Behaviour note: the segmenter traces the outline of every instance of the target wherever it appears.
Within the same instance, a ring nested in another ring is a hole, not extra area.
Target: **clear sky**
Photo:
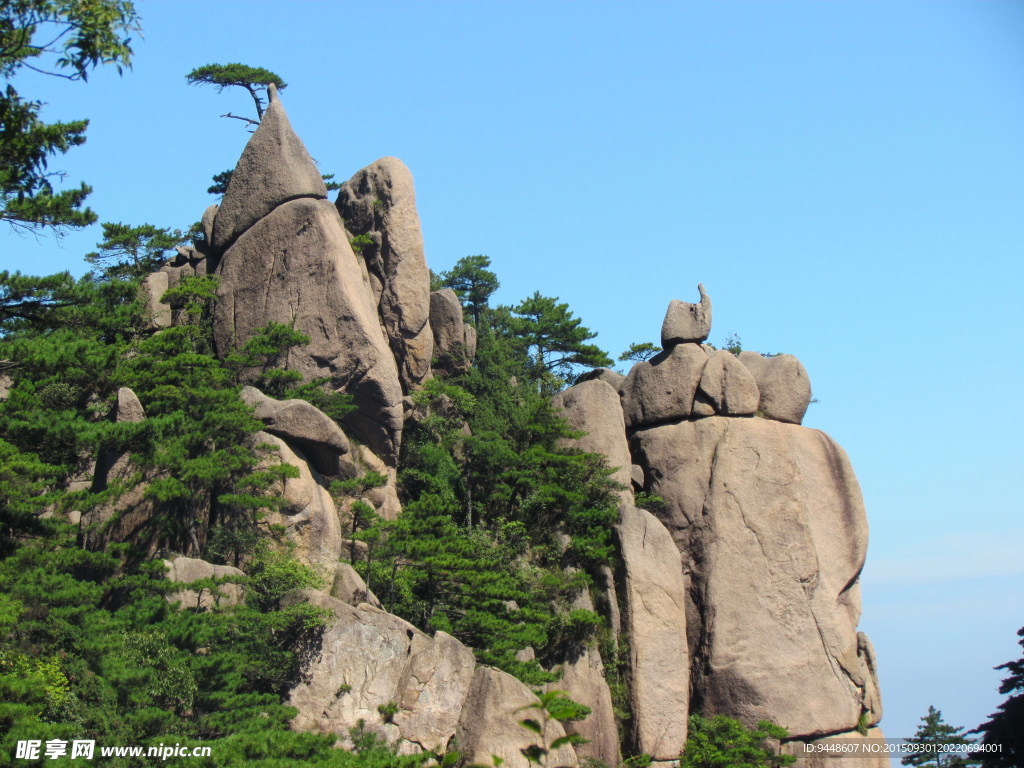
[[[1024,474],[1022,252],[1024,241],[1024,4],[1018,2],[374,2],[144,1],[134,69],[123,76],[98,71],[85,86],[27,74],[16,81],[24,94],[47,100],[49,119],[91,118],[88,143],[52,164],[96,187],[90,202],[104,220],[186,227],[214,200],[204,192],[212,174],[233,166],[248,136],[240,122],[217,117],[251,110],[247,94],[186,86],[184,75],[197,65],[238,61],[275,70],[290,83],[281,96],[294,126],[323,170],[343,179],[382,155],[400,156],[414,172],[429,264],[438,272],[465,255],[487,253],[503,284],[497,300],[512,304],[536,290],[566,300],[614,357],[634,341],[656,341],[669,299],[696,300],[699,280],[714,300],[713,342],[735,331],[748,349],[797,354],[809,372],[817,399],[804,423],[829,432],[849,453],[862,485],[872,529],[861,622],[878,650],[887,736],[910,736],[930,704],[954,724],[975,727],[1001,702],[995,665],[1020,656],[1014,631],[1024,623]],[[100,239],[98,226],[61,242],[0,233],[1,267],[32,272],[85,271],[80,257]]]

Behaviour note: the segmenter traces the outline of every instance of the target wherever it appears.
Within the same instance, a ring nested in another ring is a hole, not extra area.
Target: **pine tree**
[[[631,343],[628,349],[621,354],[618,359],[619,362],[640,362],[648,360],[660,352],[660,348],[649,342]]]
[[[96,245],[99,250],[85,255],[85,260],[93,265],[96,276],[107,280],[120,278],[139,279],[156,270],[166,261],[169,252],[186,242],[188,235],[180,231],[156,227],[148,223],[135,227],[121,223],[104,222],[102,226],[104,240]]]
[[[536,292],[509,311],[503,320],[506,330],[528,350],[532,363],[531,377],[545,394],[551,394],[573,377],[574,366],[596,367],[609,366],[614,362],[596,345],[585,343],[598,335],[582,325],[580,318],[575,318],[566,303],[559,303],[557,297],[546,297]]]
[[[998,746],[998,751],[980,752],[981,762],[987,768],[1019,768],[1024,765],[1024,656],[1018,659],[1001,665],[995,668],[1005,670],[1010,674],[1002,680],[999,689],[1000,694],[1010,694],[988,721],[971,732],[982,734],[981,743],[985,745]],[[1018,643],[1024,648],[1024,626],[1016,633],[1021,639]]]
[[[137,17],[132,3],[122,0],[93,0],[89,3],[66,0],[22,0],[4,3],[0,12],[0,74],[7,83],[0,94],[0,219],[15,227],[35,229],[48,228],[58,232],[67,227],[80,227],[93,223],[97,216],[83,204],[91,189],[85,182],[76,188],[56,190],[53,183],[64,175],[49,168],[50,159],[84,143],[88,120],[45,124],[40,117],[41,102],[24,99],[9,81],[22,67],[72,80],[86,80],[91,69],[101,64],[113,64],[119,69],[130,64],[132,53],[129,33],[137,29]]]
[[[274,84],[279,91],[285,89],[288,85],[279,75],[261,67],[253,67],[238,63],[230,63],[225,65],[215,64],[206,65],[193,69],[185,78],[190,85],[205,84],[216,86],[218,93],[229,87],[239,87],[247,91],[253,100],[257,116],[256,120],[228,113],[222,116],[242,120],[252,125],[257,125],[262,118],[266,104],[265,97],[270,85]]]
[[[973,743],[965,734],[963,728],[952,726],[944,722],[941,712],[930,705],[928,711],[923,718],[914,736],[906,741],[919,751],[909,754],[900,759],[903,765],[918,766],[925,768],[959,768],[963,766],[977,765],[979,761],[965,752],[940,752],[941,747],[952,745],[965,745]]]
[[[767,721],[760,721],[754,729],[748,729],[735,719],[720,715],[707,719],[697,713],[690,717],[687,743],[679,762],[679,768],[780,768],[795,762],[795,756],[778,754],[766,744],[767,740],[782,740],[788,735],[784,729]]]
[[[489,270],[490,260],[486,255],[466,256],[459,260],[452,269],[443,272],[437,276],[439,286],[453,289],[472,318],[474,325],[479,326],[482,314],[486,310],[490,296],[501,286],[495,273]]]

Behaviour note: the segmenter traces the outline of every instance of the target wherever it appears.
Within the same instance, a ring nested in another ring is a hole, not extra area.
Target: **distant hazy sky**
[[[1024,4],[1017,2],[376,2],[142,1],[143,32],[130,73],[97,72],[84,86],[26,74],[17,81],[24,94],[47,100],[50,119],[91,118],[88,143],[52,164],[95,186],[91,203],[103,220],[185,227],[214,199],[205,193],[212,174],[233,166],[248,136],[241,123],[217,115],[251,110],[247,94],[187,86],[183,75],[200,64],[238,61],[275,70],[290,84],[281,96],[295,128],[323,169],[343,179],[384,154],[401,157],[414,172],[429,264],[438,272],[467,254],[488,253],[503,285],[496,299],[510,304],[537,290],[566,300],[615,357],[633,341],[656,341],[669,299],[695,300],[702,281],[714,302],[713,342],[737,332],[748,349],[796,354],[808,369],[817,399],[804,423],[829,432],[849,452],[862,484],[871,526],[862,623],[878,650],[887,735],[910,736],[930,704],[955,724],[975,727],[1001,702],[995,665],[1020,655],[1014,631],[1024,623],[1022,251],[1024,236]],[[80,257],[100,239],[98,226],[61,242],[2,234],[2,267],[32,272],[85,271]]]

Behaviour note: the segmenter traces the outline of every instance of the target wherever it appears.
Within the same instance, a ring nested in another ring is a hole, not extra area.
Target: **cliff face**
[[[746,351],[738,357],[702,345],[710,330],[711,303],[701,287],[701,304],[671,303],[663,329],[664,351],[649,362],[638,363],[620,384],[622,420],[608,418],[618,404],[581,395],[583,388],[612,388],[607,382],[591,379],[558,395],[573,426],[592,433],[580,441],[583,448],[604,453],[614,465],[631,458],[633,488],[663,500],[644,523],[644,542],[671,539],[680,556],[680,583],[627,591],[637,746],[661,759],[657,742],[644,733],[654,716],[644,714],[644,687],[653,682],[660,702],[672,701],[678,686],[669,670],[650,676],[655,663],[642,655],[649,644],[663,652],[664,642],[649,643],[664,628],[647,626],[636,616],[668,617],[666,595],[685,606],[684,648],[673,653],[675,666],[689,671],[689,709],[706,715],[725,714],[751,724],[765,718],[785,727],[795,739],[812,740],[876,725],[882,717],[874,654],[866,635],[856,631],[860,613],[859,579],[867,548],[867,520],[859,488],[847,455],[826,434],[799,426],[811,396],[808,376],[796,357],[766,357]],[[629,520],[636,515],[625,495],[620,538],[623,572],[630,574]],[[652,610],[651,593],[663,600]]]
[[[556,396],[553,403],[582,435],[578,447],[605,457],[620,485],[616,563],[606,574],[598,609],[605,613],[617,647],[627,647],[630,718],[621,743],[600,652],[588,646],[566,655],[560,687],[593,712],[568,728],[591,741],[577,750],[561,747],[557,764],[574,765],[587,756],[618,765],[621,747],[668,764],[685,746],[689,713],[730,715],[750,724],[770,718],[804,742],[877,725],[882,713],[873,650],[857,626],[860,610],[859,579],[867,544],[866,516],[855,476],[845,453],[826,434],[799,426],[811,395],[808,374],[794,356],[735,355],[704,345],[711,328],[711,300],[700,286],[700,303],[671,302],[662,331],[663,352],[622,376],[602,370]],[[293,727],[342,735],[360,719],[410,750],[444,750],[455,737],[466,758],[487,762],[496,753],[510,766],[528,765],[519,750],[535,740],[518,722],[535,697],[518,679],[477,663],[470,649],[442,631],[430,638],[399,617],[386,613],[341,555],[347,545],[339,511],[326,490],[331,480],[378,470],[388,481],[365,497],[388,520],[400,513],[394,475],[411,394],[435,373],[466,368],[474,355],[475,339],[451,290],[431,293],[411,176],[399,160],[384,157],[344,183],[336,205],[329,202],[318,172],[273,92],[266,114],[242,155],[222,204],[204,214],[205,247],[187,251],[147,282],[156,328],[175,321],[158,296],[189,274],[216,274],[220,281],[213,315],[216,350],[226,356],[270,321],[290,324],[311,338],[310,345],[291,351],[287,366],[353,395],[358,408],[340,428],[308,403],[274,401],[250,387],[245,394],[283,460],[299,469],[284,489],[287,503],[273,519],[296,545],[296,555],[328,576],[329,590],[297,596],[329,610],[331,618],[320,645],[309,651],[289,701],[299,711]],[[665,501],[650,510],[638,508],[634,491]],[[565,734],[558,722],[549,722],[548,742]],[[391,702],[398,710],[388,716],[379,710]],[[578,607],[595,607],[586,594]]]

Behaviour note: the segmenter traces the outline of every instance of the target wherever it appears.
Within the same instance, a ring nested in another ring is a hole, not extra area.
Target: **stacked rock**
[[[662,328],[662,352],[652,359],[635,365],[621,386],[626,427],[631,429],[676,421],[682,419],[715,416],[759,416],[789,423],[800,424],[811,397],[810,383],[803,365],[792,355],[765,357],[755,352],[742,352],[738,358],[727,350],[718,350],[703,344],[710,334],[712,311],[711,302],[701,283],[698,287],[700,302],[695,304],[674,300],[670,302]]]

